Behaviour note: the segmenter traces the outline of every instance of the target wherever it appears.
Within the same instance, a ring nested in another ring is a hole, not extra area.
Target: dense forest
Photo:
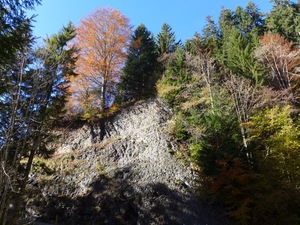
[[[33,18],[27,18],[25,11],[41,4],[40,0],[0,0],[0,208],[0,224],[16,224],[32,163],[35,156],[51,157],[52,151],[46,147],[53,137],[51,131],[67,122],[94,121],[105,118],[132,103],[154,97],[162,98],[175,110],[169,130],[176,140],[181,151],[193,160],[200,176],[199,195],[212,203],[226,208],[228,216],[239,224],[300,224],[300,122],[299,118],[300,94],[300,4],[289,0],[273,0],[272,10],[264,15],[252,1],[244,8],[239,6],[234,10],[222,8],[217,22],[208,15],[204,29],[186,41],[177,40],[175,33],[166,22],[156,37],[142,23],[134,30],[128,18],[116,10],[109,8],[100,8],[87,15],[76,28],[71,22],[61,29],[58,33],[46,38],[42,46],[36,47],[31,25]]]

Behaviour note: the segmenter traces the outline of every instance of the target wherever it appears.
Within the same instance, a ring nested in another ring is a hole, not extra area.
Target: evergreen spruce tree
[[[28,45],[27,52],[18,52],[15,62],[8,67],[5,72],[5,78],[8,82],[5,92],[0,95],[0,105],[2,110],[0,110],[0,162],[2,166],[0,170],[0,188],[1,192],[0,205],[0,224],[7,224],[7,220],[11,225],[20,224],[18,218],[28,177],[35,154],[48,156],[51,151],[47,146],[47,142],[52,136],[50,132],[55,125],[63,108],[67,85],[67,76],[72,75],[75,61],[74,53],[76,52],[76,48],[67,48],[67,44],[75,35],[75,27],[70,24],[58,34],[46,39],[45,46],[33,51]],[[11,204],[15,205],[13,208],[7,207]],[[27,161],[21,164],[21,159]],[[17,194],[13,190],[18,190]]]
[[[172,30],[171,26],[166,23],[163,24],[163,25],[160,33],[158,33],[157,38],[157,43],[158,53],[160,56],[164,54],[165,53],[170,53],[174,52],[176,48],[180,43],[180,41],[176,43],[176,39],[175,34]]]
[[[219,19],[221,47],[215,55],[219,62],[224,67],[224,71],[230,71],[240,76],[246,77],[253,80],[256,84],[260,84],[264,73],[263,69],[254,58],[254,50],[258,45],[259,35],[263,33],[263,24],[264,26],[263,14],[259,12],[259,9],[251,2],[249,2],[246,8],[237,7],[235,11],[232,11],[228,9],[222,9]]]
[[[300,39],[299,40],[300,24],[300,9],[299,4],[296,4],[289,0],[273,0],[274,4],[272,9],[270,13],[267,15],[266,20],[266,26],[267,30],[273,33],[276,33],[284,36],[291,41],[296,42],[294,43],[299,43]]]
[[[43,61],[43,66],[40,72],[44,74],[44,78],[47,84],[46,89],[42,92],[40,97],[46,103],[44,107],[40,109],[42,114],[46,113],[51,114],[52,118],[56,118],[61,115],[62,117],[61,112],[65,106],[67,94],[67,90],[69,86],[70,76],[76,75],[74,71],[75,67],[75,63],[77,59],[76,55],[78,51],[78,47],[74,46],[70,48],[67,47],[68,42],[73,39],[76,35],[75,26],[70,22],[67,26],[63,27],[58,33],[46,38],[45,42],[45,46],[37,49],[36,54],[37,59]]]
[[[206,24],[203,30],[202,31],[202,40],[203,44],[207,50],[208,51],[216,52],[219,47],[219,42],[220,38],[219,29],[212,18],[209,16],[207,16],[206,19]]]
[[[34,8],[35,5],[40,3],[42,1],[38,0],[15,1],[9,0],[0,0],[0,70],[4,63],[12,62],[9,60],[13,60],[16,55],[18,51],[24,50],[28,44],[32,43],[31,26],[31,18],[26,17],[25,10],[35,9]]]
[[[188,72],[187,67],[185,61],[186,61],[185,57],[185,53],[183,49],[182,48],[178,46],[172,56],[172,61],[171,59],[166,69],[166,79],[168,83],[173,84],[181,84],[185,83],[188,79]]]
[[[202,51],[204,47],[203,43],[203,39],[205,41],[201,35],[197,32],[195,32],[194,37],[191,39],[187,39],[185,43],[183,48],[186,53],[191,53],[189,54],[195,55]]]
[[[145,27],[146,26],[142,24],[137,27],[132,36],[129,49],[128,56],[123,72],[119,86],[119,90],[121,93],[123,100],[127,101],[132,100],[136,100],[146,98],[155,95],[155,86],[157,79],[157,73],[159,66],[157,59],[158,57],[155,41],[153,36],[149,30]]]

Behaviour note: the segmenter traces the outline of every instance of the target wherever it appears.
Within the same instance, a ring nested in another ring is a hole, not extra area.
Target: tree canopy
[[[174,110],[167,131],[178,148],[174,157],[184,158],[183,162],[192,164],[199,178],[200,196],[205,196],[209,201],[222,206],[236,224],[254,225],[275,224],[299,224],[300,188],[300,165],[299,70],[300,59],[299,42],[299,4],[289,0],[273,0],[273,8],[265,15],[252,1],[244,8],[239,6],[234,10],[222,8],[217,23],[208,15],[207,22],[201,33],[197,33],[182,45],[169,24],[164,23],[156,38],[143,23],[134,30],[126,16],[111,8],[98,8],[82,19],[78,27],[70,23],[55,34],[45,39],[43,45],[35,48],[31,31],[31,19],[26,16],[25,11],[39,4],[40,0],[26,0],[20,1],[0,0],[0,197],[0,224],[18,224],[18,215],[33,160],[36,154],[50,157],[52,151],[47,144],[53,137],[53,129],[67,121],[77,123],[78,119],[97,122],[104,126],[105,113],[123,107],[128,103],[154,97],[162,98]],[[101,132],[105,134],[105,127],[101,127]]]
[[[9,60],[12,60],[17,52],[23,50],[25,46],[26,46],[32,42],[31,25],[30,23],[32,18],[28,18],[25,13],[25,10],[34,9],[34,6],[40,3],[40,0],[27,0],[17,1],[5,0],[1,0],[0,3],[0,56],[0,65],[2,65]]]
[[[23,200],[22,196],[24,193],[34,156],[37,154],[47,156],[51,155],[51,150],[46,145],[52,136],[51,131],[60,121],[62,117],[61,113],[65,103],[68,76],[73,74],[74,65],[76,60],[75,54],[77,50],[74,48],[68,48],[67,44],[75,35],[75,30],[74,25],[70,24],[65,27],[56,35],[51,36],[45,40],[45,45],[34,50],[28,46],[16,54],[17,59],[4,70],[3,77],[6,82],[6,89],[0,96],[0,121],[1,126],[0,133],[0,158],[1,162],[0,179],[1,194],[0,207],[0,223],[5,225],[7,220],[12,224],[18,224],[18,214]],[[12,211],[8,206],[13,204],[15,211]],[[26,163],[21,163],[21,160],[26,160]]]
[[[77,29],[77,35],[73,43],[80,49],[76,66],[76,72],[78,76],[72,78],[69,91],[70,95],[68,107],[71,113],[79,113],[87,117],[91,117],[93,113],[99,109],[99,113],[112,104],[116,91],[115,87],[120,77],[122,68],[126,58],[126,51],[131,33],[132,27],[129,23],[129,19],[118,11],[110,8],[100,8],[95,10],[83,19]]]
[[[148,97],[154,95],[155,91],[155,84],[157,80],[158,64],[157,58],[158,58],[157,50],[154,38],[150,31],[141,23],[136,29],[133,34],[131,38],[130,45],[127,58],[121,79],[119,87],[120,87],[121,94],[125,100],[136,100]]]

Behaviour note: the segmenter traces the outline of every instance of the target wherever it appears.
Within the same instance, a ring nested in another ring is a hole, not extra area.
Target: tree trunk
[[[26,165],[24,176],[21,182],[21,184],[18,198],[17,198],[15,210],[14,214],[15,214],[13,218],[12,225],[18,225],[18,223],[19,215],[22,204],[22,198],[24,194],[29,175],[33,161],[35,154],[35,150],[31,150],[28,160],[27,164]]]
[[[1,225],[5,225],[6,224],[8,208],[9,206],[9,186],[8,181],[6,181],[3,186],[4,186],[2,190],[1,196],[1,200],[0,215],[0,223]]]
[[[11,171],[5,171],[8,169],[12,168],[13,170],[17,170],[16,165],[17,167],[18,156],[20,152],[18,148],[15,149],[14,157],[11,162],[9,166],[7,166],[8,160],[8,153],[11,147],[11,140],[15,133],[15,122],[17,118],[17,110],[19,109],[20,101],[21,89],[22,85],[21,85],[23,78],[23,67],[24,61],[22,61],[21,68],[16,81],[17,91],[15,95],[12,93],[13,100],[11,116],[10,117],[10,123],[6,135],[6,141],[2,150],[1,148],[1,169],[3,176],[1,180],[2,184],[1,183],[2,189],[0,205],[0,221],[3,225],[6,223],[7,217],[8,208],[10,203],[10,193],[13,188],[13,181],[17,179],[16,174],[18,173]],[[10,88],[13,89],[13,87]]]
[[[105,109],[106,103],[106,96],[107,82],[105,78],[103,76],[103,81],[101,89],[101,98],[102,96],[101,103],[101,107],[102,113]]]

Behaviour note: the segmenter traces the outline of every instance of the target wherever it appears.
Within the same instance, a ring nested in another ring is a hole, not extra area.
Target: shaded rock
[[[25,206],[38,215],[37,220],[50,223],[65,224],[185,224],[223,224],[229,224],[221,214],[221,211],[208,205],[197,197],[197,186],[199,182],[195,172],[191,168],[190,161],[180,162],[175,156],[177,151],[176,146],[167,132],[168,124],[173,112],[160,99],[151,99],[137,104],[124,110],[115,116],[107,120],[92,124],[86,124],[73,130],[63,129],[56,131],[60,136],[59,140],[51,145],[56,148],[56,155],[51,160],[55,173],[45,177],[40,177],[40,181],[36,182],[31,181],[31,193],[27,197],[31,201]]]

